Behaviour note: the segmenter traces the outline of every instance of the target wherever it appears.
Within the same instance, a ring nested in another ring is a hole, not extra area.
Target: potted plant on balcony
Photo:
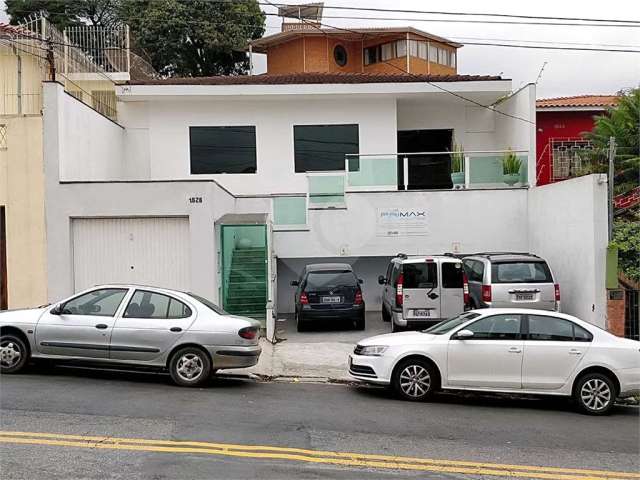
[[[503,171],[503,182],[510,186],[512,186],[517,183],[520,179],[520,171],[522,164],[522,160],[518,158],[516,154],[510,149],[504,154],[502,161]]]
[[[451,152],[451,177],[453,185],[459,185],[464,184],[465,180],[464,167],[464,150],[462,146],[454,143],[452,154]]]

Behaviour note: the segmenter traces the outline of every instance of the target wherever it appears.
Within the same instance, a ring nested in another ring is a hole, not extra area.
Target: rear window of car
[[[190,296],[216,313],[220,315],[227,315],[229,314],[220,307],[209,300],[206,299],[202,297],[192,293],[188,293],[186,294]]]
[[[435,262],[426,262],[424,263],[404,263],[402,272],[403,276],[403,288],[409,289],[416,288],[432,288],[437,286],[437,266]]]
[[[334,271],[329,270],[325,271],[308,272],[306,282],[306,289],[309,290],[335,287],[340,286],[356,286],[358,282],[355,274],[351,271],[338,270]]]
[[[521,261],[517,262],[501,262],[492,264],[492,283],[553,283],[551,273],[546,263],[537,261]]]

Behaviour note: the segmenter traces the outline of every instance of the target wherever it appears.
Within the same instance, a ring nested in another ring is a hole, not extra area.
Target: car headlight
[[[360,355],[369,356],[380,356],[386,351],[388,347],[386,346],[377,346],[373,345],[375,346],[364,346],[360,352]]]

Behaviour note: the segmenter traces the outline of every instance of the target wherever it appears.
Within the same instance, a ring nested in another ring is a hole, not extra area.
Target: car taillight
[[[256,338],[258,331],[259,330],[255,327],[244,327],[238,331],[238,335],[243,338],[248,340],[252,340]]]
[[[469,305],[469,290],[468,279],[466,273],[463,273],[463,295],[464,305]]]
[[[560,288],[559,284],[554,284],[555,296],[555,301],[558,302],[560,301]]]
[[[399,274],[396,285],[396,306],[402,306],[403,304],[403,274]]]
[[[303,304],[309,304],[309,300],[307,295],[306,292],[301,292],[300,297],[300,303]]]
[[[363,304],[363,298],[362,293],[360,289],[358,289],[355,294],[354,303],[354,304],[359,305]]]
[[[491,285],[482,285],[482,300],[485,302],[490,302],[492,297]]]

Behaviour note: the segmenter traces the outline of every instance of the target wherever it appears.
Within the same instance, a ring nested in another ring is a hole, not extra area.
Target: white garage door
[[[76,219],[72,220],[73,240],[74,285],[77,291],[99,284],[110,283],[134,283],[189,291],[190,284],[189,218],[150,217],[148,218],[120,218]]]

